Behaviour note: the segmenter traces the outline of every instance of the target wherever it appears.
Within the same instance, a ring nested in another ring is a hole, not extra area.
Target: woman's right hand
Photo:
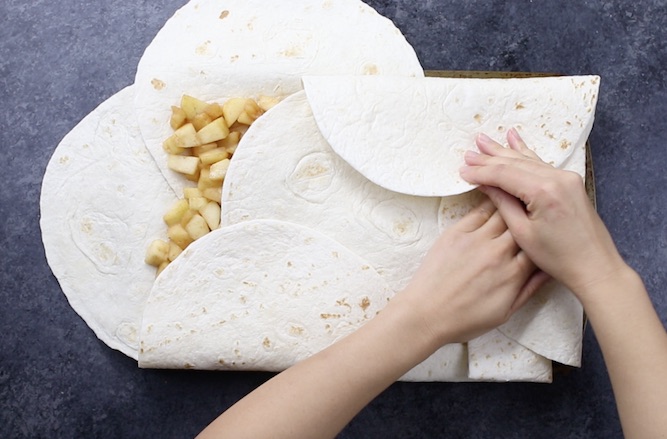
[[[582,178],[576,173],[556,169],[542,161],[522,140],[515,129],[508,131],[507,139],[510,147],[506,148],[483,134],[478,136],[477,143],[480,153],[469,151],[465,158],[467,166],[461,168],[461,176],[470,183],[481,185],[480,189],[488,195],[497,207],[517,243],[538,267],[566,285],[582,299],[590,288],[608,279],[626,266],[619,254],[605,226],[593,208],[587,196]]]

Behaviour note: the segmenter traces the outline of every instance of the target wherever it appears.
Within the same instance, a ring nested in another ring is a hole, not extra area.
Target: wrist
[[[604,275],[597,278],[593,281],[572,288],[573,292],[577,296],[588,313],[606,304],[610,304],[623,297],[630,298],[632,292],[637,290],[639,285],[643,290],[643,284],[638,274],[629,266],[623,262],[617,266],[611,269]]]
[[[419,303],[414,303],[408,299],[408,295],[404,293],[398,293],[377,317],[385,320],[386,324],[393,326],[396,330],[395,336],[397,341],[406,347],[406,353],[412,357],[419,359],[415,365],[427,358],[442,346],[452,342],[446,334],[442,332],[441,323],[437,329],[429,323],[430,306]]]

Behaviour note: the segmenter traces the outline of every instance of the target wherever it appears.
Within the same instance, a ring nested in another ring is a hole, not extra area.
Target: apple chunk
[[[189,204],[187,200],[178,200],[172,207],[163,217],[164,222],[169,226],[172,226],[180,223],[183,216],[189,209]]]
[[[152,241],[147,250],[145,258],[145,263],[153,266],[158,267],[166,261],[168,260],[169,247],[169,243],[159,239]]]
[[[193,240],[181,224],[177,224],[168,228],[167,234],[170,239],[177,245],[182,249],[185,249]]]
[[[217,202],[211,201],[206,204],[206,205],[199,209],[201,216],[205,219],[207,224],[212,231],[220,227],[221,211],[221,207]]]
[[[228,126],[230,126],[235,122],[236,122],[239,116],[245,109],[246,104],[249,99],[243,98],[231,98],[224,103],[222,107],[223,112],[223,116]]]
[[[216,181],[222,181],[226,175],[227,172],[230,165],[230,159],[225,159],[211,165],[209,173],[209,179]]]
[[[198,157],[177,155],[170,154],[168,157],[168,161],[167,165],[171,170],[187,175],[195,175],[199,169],[199,165],[200,161]]]
[[[185,112],[187,119],[192,120],[199,114],[204,112],[209,105],[209,104],[205,102],[191,96],[187,95],[183,95],[181,99],[181,109]]]
[[[229,135],[229,128],[225,121],[224,117],[219,117],[221,118],[216,119],[202,128],[197,134],[199,140],[199,144],[205,144],[215,142],[221,140],[225,138]]]
[[[185,227],[185,229],[189,235],[194,241],[204,236],[210,232],[210,230],[206,221],[201,215],[195,214]]]

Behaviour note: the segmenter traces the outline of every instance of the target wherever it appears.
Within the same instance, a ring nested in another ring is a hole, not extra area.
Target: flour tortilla
[[[252,370],[280,371],[310,356],[351,332],[373,317],[386,305],[392,293],[385,281],[363,260],[333,240],[314,230],[294,224],[269,220],[258,220],[219,229],[191,244],[157,279],[145,308],[141,334],[140,367]]]
[[[142,141],[133,111],[134,88],[128,87],[106,101],[87,116],[61,141],[48,164],[42,185],[40,204],[42,237],[48,262],[70,304],[102,341],[136,360],[142,310],[155,278],[155,269],[145,264],[143,260],[147,246],[153,239],[166,238],[166,229],[161,217],[166,207],[175,202],[177,198],[157,168]]]
[[[145,51],[138,66],[135,82],[137,90],[136,105],[141,131],[148,147],[172,188],[180,195],[186,182],[167,168],[162,143],[172,132],[169,124],[170,106],[179,104],[182,94],[189,94],[204,100],[222,102],[230,97],[257,97],[261,95],[284,97],[301,89],[300,77],[305,74],[327,74],[423,76],[423,71],[414,51],[392,22],[359,0],[292,0],[288,3],[262,0],[194,0],[186,4],[165,24]]]
[[[222,200],[222,224],[225,226],[252,219],[275,219],[298,223],[315,229],[333,238],[368,261],[387,281],[394,291],[399,291],[405,287],[424,256],[439,234],[437,218],[440,199],[408,196],[389,191],[370,182],[335,154],[319,132],[304,93],[300,91],[279,104],[256,121],[243,138],[236,151],[223,185]]]
[[[474,187],[461,179],[458,170],[464,164],[463,153],[475,145],[474,138],[479,132],[504,134],[510,127],[516,127],[526,141],[545,161],[558,167],[565,163],[575,150],[584,145],[592,128],[599,84],[599,76],[495,79],[419,78],[333,76],[321,77],[303,77],[304,87],[316,121],[323,135],[337,153],[364,176],[380,186],[402,193],[423,196],[449,196],[469,191]]]
[[[502,382],[513,381],[524,381],[550,383],[553,379],[552,362],[517,343],[513,340],[507,337],[500,330],[493,330],[473,340],[468,343],[469,353],[469,373],[471,379],[486,381],[498,381]]]

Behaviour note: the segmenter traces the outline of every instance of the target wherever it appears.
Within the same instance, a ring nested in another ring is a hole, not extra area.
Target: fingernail
[[[474,159],[474,158],[479,156],[480,154],[476,152],[471,150],[467,150],[464,155],[465,160],[470,159]]]
[[[491,144],[492,140],[490,137],[483,133],[479,133],[477,137],[478,144],[479,143],[480,143],[484,145],[488,145]]]

